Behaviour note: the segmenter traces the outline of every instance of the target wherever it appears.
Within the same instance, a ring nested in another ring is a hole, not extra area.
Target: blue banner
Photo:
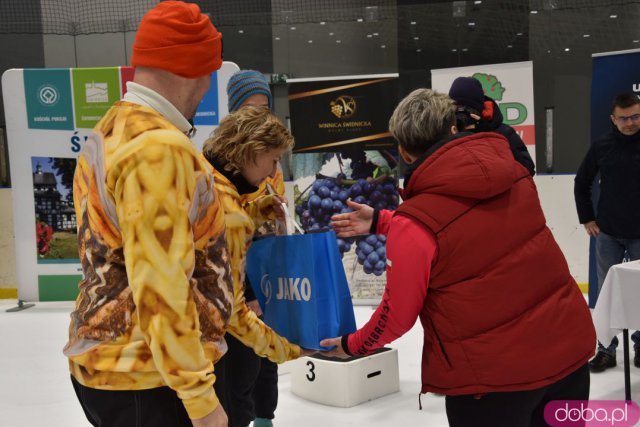
[[[210,87],[200,103],[196,112],[194,119],[194,124],[198,125],[217,126],[219,123],[218,90],[218,80],[217,71],[211,74],[211,82]]]

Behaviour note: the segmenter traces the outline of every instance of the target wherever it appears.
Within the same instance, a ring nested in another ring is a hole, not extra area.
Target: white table
[[[628,329],[640,329],[640,260],[615,265],[610,268],[602,287],[593,314],[593,319],[598,339],[603,345],[607,346],[615,336],[621,332],[623,333],[624,360],[625,388],[625,400],[631,400],[630,391],[630,369],[629,356]]]

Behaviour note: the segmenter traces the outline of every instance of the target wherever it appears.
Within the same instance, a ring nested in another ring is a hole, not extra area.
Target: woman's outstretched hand
[[[349,237],[368,234],[372,224],[373,219],[374,209],[368,205],[356,203],[350,200],[347,200],[347,206],[354,210],[348,213],[338,214],[331,217],[331,225],[339,237]]]

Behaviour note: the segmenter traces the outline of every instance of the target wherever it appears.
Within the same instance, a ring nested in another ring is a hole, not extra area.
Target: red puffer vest
[[[594,352],[596,340],[592,319],[584,298],[570,273],[565,259],[545,221],[535,186],[526,169],[514,160],[504,137],[494,133],[479,133],[449,141],[426,159],[411,176],[403,194],[405,201],[395,213],[410,217],[428,227],[436,237],[438,250],[432,269],[428,293],[420,317],[424,330],[424,343],[422,361],[422,393],[429,391],[452,395],[535,389],[556,382],[585,364]]]

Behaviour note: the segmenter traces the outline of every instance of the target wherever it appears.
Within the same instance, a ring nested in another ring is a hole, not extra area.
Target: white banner
[[[397,188],[399,171],[397,150],[388,130],[388,121],[398,101],[399,82],[396,74],[301,79],[289,81],[289,103],[292,127],[297,143],[293,157],[294,199],[297,219],[306,231],[329,229],[331,215],[350,211],[346,204],[347,199],[381,209],[395,210],[400,202]],[[384,292],[386,283],[386,236],[374,235],[355,238],[338,238],[337,242],[352,297],[356,304],[378,304]],[[379,103],[379,99],[385,99],[384,106]]]
[[[75,211],[73,207],[72,182],[77,156],[94,125],[113,103],[121,98],[126,90],[126,82],[133,79],[133,69],[129,67],[112,67],[108,68],[64,69],[11,69],[2,74],[2,83],[12,184],[16,254],[16,276],[19,298],[26,301],[47,300],[74,300],[77,294],[77,286],[82,274],[78,254]],[[194,119],[198,131],[193,141],[200,150],[207,137],[227,112],[226,86],[229,79],[239,68],[233,63],[225,62],[220,70],[213,74],[211,89],[205,96]]]
[[[452,83],[458,77],[473,77],[479,80],[486,95],[494,99],[499,106],[504,119],[504,123],[513,127],[526,144],[532,159],[535,163],[535,136],[534,113],[533,76],[532,61],[482,65],[432,70],[432,88],[443,93],[448,93]]]

